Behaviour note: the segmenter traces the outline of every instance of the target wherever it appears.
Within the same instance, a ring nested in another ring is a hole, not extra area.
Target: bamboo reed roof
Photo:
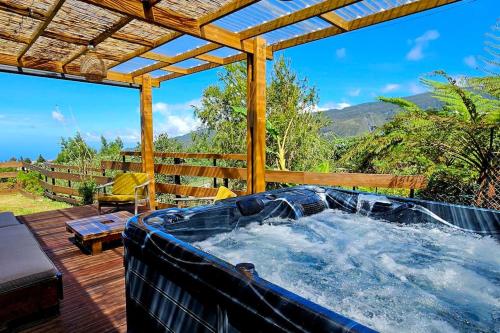
[[[140,85],[144,74],[151,74],[154,86],[159,86],[160,82],[202,71],[245,59],[247,53],[253,53],[253,39],[260,36],[267,41],[267,58],[272,58],[273,52],[320,39],[344,33],[455,2],[461,0],[293,0],[289,1],[273,0],[0,0],[0,70],[18,71],[34,70],[38,73],[49,73],[62,76],[80,76],[80,61],[92,44],[109,69],[107,78],[108,82]]]

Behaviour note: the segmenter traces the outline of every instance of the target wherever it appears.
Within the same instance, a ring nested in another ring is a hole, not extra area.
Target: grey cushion
[[[1,228],[14,225],[19,225],[20,223],[15,217],[13,213],[11,212],[0,212],[0,228]]]
[[[55,277],[58,272],[56,268],[40,247],[37,241],[25,225],[20,224],[12,226],[4,227],[0,229],[0,293],[7,292],[17,288],[28,286],[41,281]]]

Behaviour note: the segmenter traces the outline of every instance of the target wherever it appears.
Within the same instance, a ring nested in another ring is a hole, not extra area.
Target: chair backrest
[[[149,179],[147,173],[122,173],[124,174],[119,174],[115,176],[114,183],[112,189],[112,194],[117,195],[133,195],[135,187],[144,183]],[[145,193],[143,187],[138,193],[141,195]]]
[[[215,199],[214,197],[214,202],[217,201],[229,198],[236,197],[237,195],[229,189],[223,186],[220,186],[217,193]]]

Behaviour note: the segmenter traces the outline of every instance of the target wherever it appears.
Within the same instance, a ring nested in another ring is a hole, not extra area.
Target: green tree
[[[290,62],[281,57],[274,63],[267,88],[267,95],[266,116],[268,121],[266,138],[268,166],[284,170],[312,170],[324,164],[328,159],[329,155],[328,142],[321,134],[321,130],[328,122],[325,117],[314,111],[318,101],[317,90],[309,85],[307,79],[301,79],[290,68]],[[219,73],[219,84],[210,86],[204,91],[201,106],[195,109],[195,114],[202,120],[202,131],[194,135],[195,149],[206,148],[210,151],[220,153],[246,153],[246,111],[246,90],[247,80],[245,63],[237,63],[226,66],[223,72]]]
[[[47,161],[46,160],[40,153],[36,161],[37,164],[41,164]]]
[[[97,156],[99,160],[118,160],[120,156],[120,152],[123,150],[124,146],[123,142],[120,137],[118,137],[114,140],[110,142],[108,142],[106,138],[103,136],[101,136],[101,146]]]

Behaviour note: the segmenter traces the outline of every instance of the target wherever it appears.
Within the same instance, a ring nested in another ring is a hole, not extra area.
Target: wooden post
[[[147,173],[151,182],[149,186],[149,198],[152,211],[155,209],[155,193],[154,172],[153,139],[153,130],[152,107],[152,93],[151,76],[147,74],[143,76],[140,94],[141,128],[141,145],[142,167],[143,172]]]
[[[174,184],[179,185],[181,185],[181,176],[179,175],[174,175]],[[177,165],[181,164],[182,163],[180,158],[174,158],[174,164]],[[180,198],[181,197],[180,195],[176,195],[176,198]]]
[[[213,180],[213,187],[216,188],[217,188],[217,178],[214,177]],[[217,159],[213,159],[213,166],[216,167],[217,165]]]
[[[247,54],[247,194],[265,191],[265,181],[266,129],[265,125],[266,119],[266,41],[262,38],[258,37],[254,39],[254,54]]]

